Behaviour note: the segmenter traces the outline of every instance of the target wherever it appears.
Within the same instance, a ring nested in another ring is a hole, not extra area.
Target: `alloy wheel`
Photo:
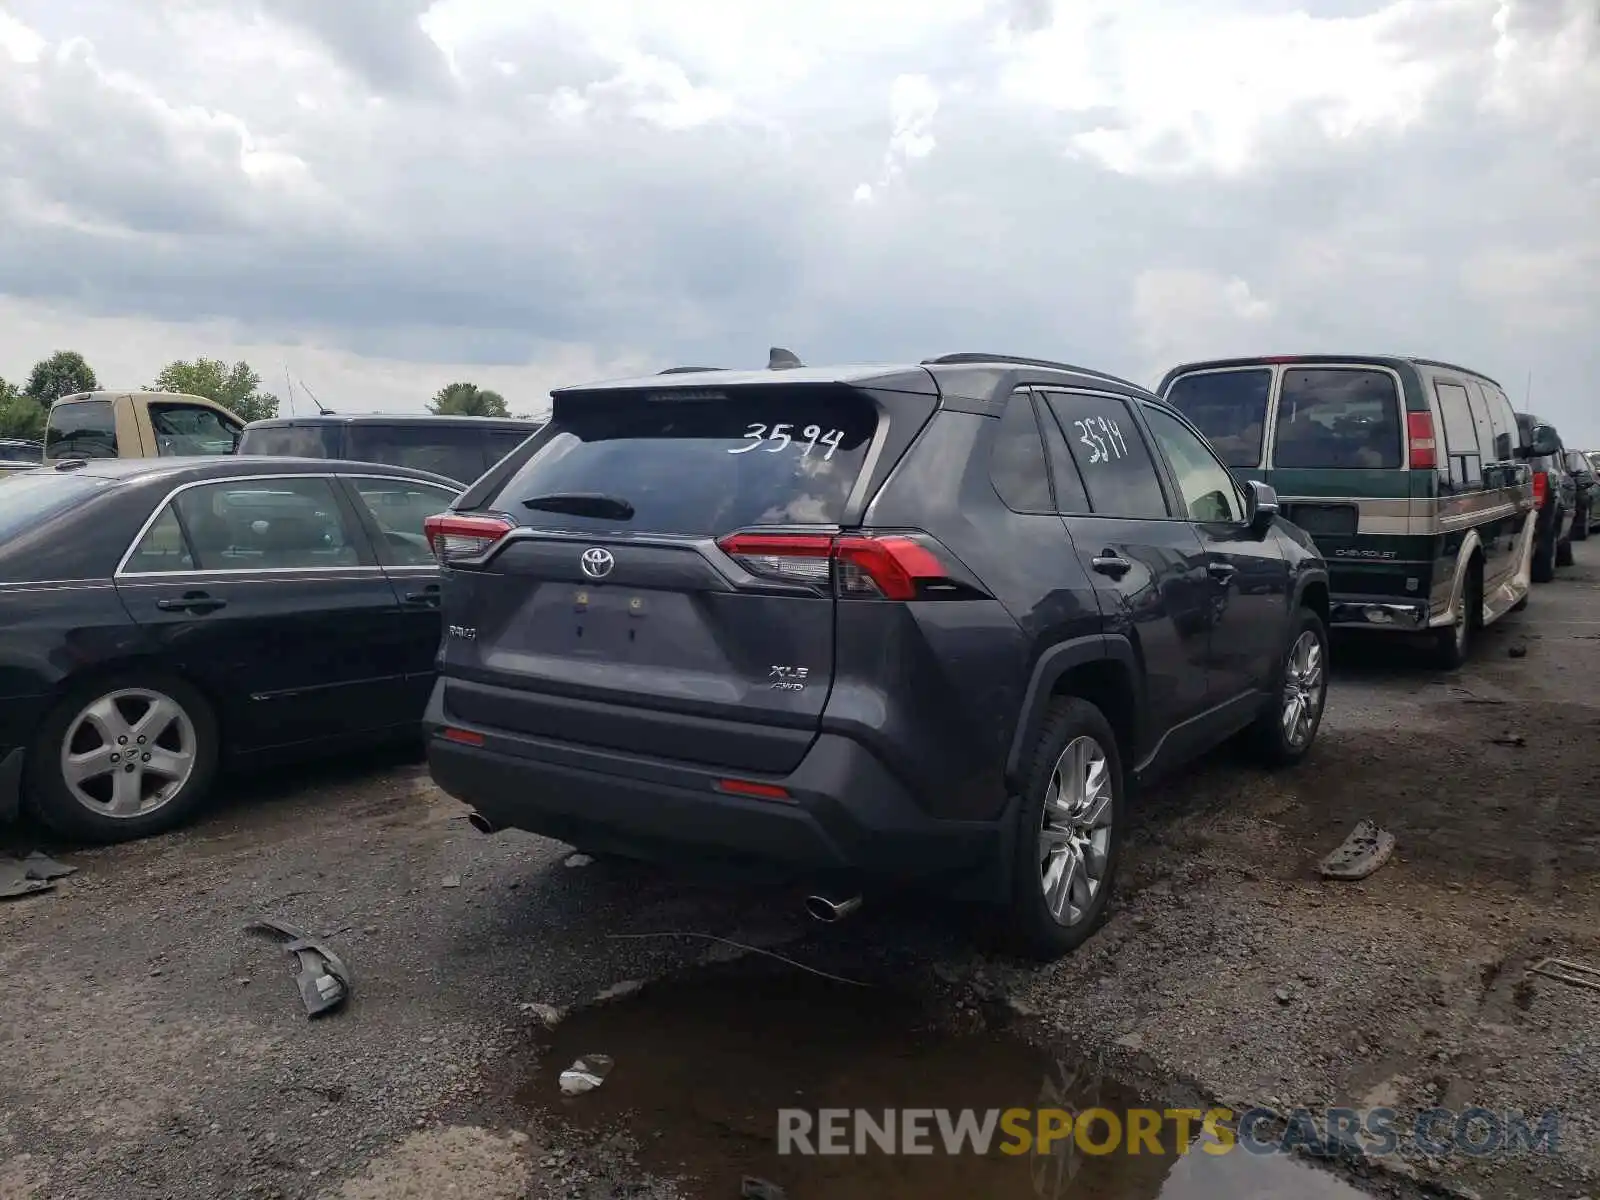
[[[1303,747],[1310,737],[1323,700],[1323,645],[1314,631],[1307,629],[1300,634],[1291,650],[1286,664],[1281,717],[1281,724],[1286,741],[1294,750]]]
[[[1112,832],[1113,798],[1111,768],[1105,751],[1095,738],[1086,735],[1074,738],[1064,749],[1052,771],[1044,803],[1038,845],[1042,887],[1047,909],[1058,924],[1070,927],[1082,921],[1090,911],[1107,875]]]
[[[88,704],[69,724],[60,749],[60,769],[69,794],[90,812],[122,820],[146,816],[165,806],[182,790],[195,769],[198,748],[194,725],[188,713],[174,698],[153,689],[129,688],[109,692]]]

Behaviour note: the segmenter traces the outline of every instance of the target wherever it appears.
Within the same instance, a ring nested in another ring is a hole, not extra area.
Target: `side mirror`
[[[1246,518],[1248,526],[1256,535],[1264,535],[1280,512],[1280,506],[1276,492],[1270,485],[1258,480],[1249,480],[1245,482],[1246,498]]]
[[[1562,450],[1557,432],[1552,426],[1542,424],[1534,427],[1531,439],[1530,450],[1531,456],[1538,457],[1560,455]]]

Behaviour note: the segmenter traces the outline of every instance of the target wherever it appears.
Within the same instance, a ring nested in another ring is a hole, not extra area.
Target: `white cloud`
[[[1163,372],[1175,364],[1200,358],[1271,352],[1261,339],[1269,334],[1276,306],[1269,300],[1257,295],[1245,279],[1189,268],[1158,268],[1141,272],[1133,282],[1132,317],[1144,362],[1140,382],[1153,387]]]
[[[282,360],[355,407],[417,407],[439,383],[466,376],[520,395],[591,373],[677,362],[761,363],[768,344],[794,345],[804,358],[892,358],[979,347],[1064,357],[1149,380],[1177,357],[1275,349],[1391,349],[1458,359],[1513,379],[1534,365],[1553,417],[1600,443],[1596,212],[1600,212],[1600,34],[1591,0],[1026,0],[682,0],[661,6],[614,0],[0,0],[0,373],[14,379],[50,350],[75,345],[110,376],[150,379],[166,357],[258,355],[269,378]]]

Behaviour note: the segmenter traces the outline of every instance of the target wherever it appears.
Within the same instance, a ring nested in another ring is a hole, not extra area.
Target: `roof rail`
[[[923,359],[921,365],[963,365],[997,363],[1048,368],[1125,383],[1129,381],[1106,372],[1057,361],[1016,355],[974,352],[958,352]]]
[[[685,366],[677,366],[664,369],[657,373],[661,375],[667,375],[683,373],[695,373],[724,370],[727,368],[715,367]]]

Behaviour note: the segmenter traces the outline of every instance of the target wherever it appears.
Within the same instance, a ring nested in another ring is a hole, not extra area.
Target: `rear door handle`
[[[1216,561],[1208,564],[1208,571],[1213,578],[1222,583],[1230,582],[1236,573],[1236,569],[1232,564],[1221,561]]]
[[[224,608],[226,604],[225,600],[213,597],[204,592],[189,592],[178,598],[161,598],[156,601],[157,610],[172,612],[186,612],[202,615]]]
[[[404,599],[409,604],[431,607],[438,607],[440,600],[440,586],[432,583],[421,591],[405,593]]]
[[[1092,567],[1097,572],[1118,579],[1132,569],[1134,563],[1110,550],[1106,550],[1092,559]]]

